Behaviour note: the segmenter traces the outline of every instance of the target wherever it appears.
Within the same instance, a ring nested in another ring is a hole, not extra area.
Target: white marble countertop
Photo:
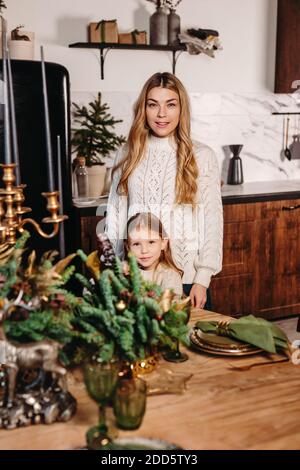
[[[240,185],[230,185],[224,184],[222,187],[222,197],[243,196],[252,195],[275,194],[289,192],[300,192],[300,180],[281,180],[279,181],[264,181],[256,182],[244,183]]]

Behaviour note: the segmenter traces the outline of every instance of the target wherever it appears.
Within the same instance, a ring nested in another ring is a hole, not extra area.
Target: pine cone
[[[21,281],[14,285],[12,289],[15,296],[17,296],[21,290],[25,293],[23,294],[31,295],[32,293],[32,289],[30,283],[26,280],[21,280]]]
[[[106,234],[101,232],[98,236],[98,241],[97,246],[100,263],[100,267],[101,271],[105,269],[112,269],[113,267],[113,263],[115,258],[115,254],[110,241]]]
[[[68,306],[64,295],[59,293],[54,295],[49,303],[50,308],[55,309],[62,309],[67,307]]]
[[[156,294],[154,290],[151,290],[147,292],[147,296],[151,298],[155,298],[156,296]]]
[[[10,320],[15,321],[23,321],[28,319],[29,315],[29,311],[21,307],[19,307],[15,310],[14,310],[10,317]]]

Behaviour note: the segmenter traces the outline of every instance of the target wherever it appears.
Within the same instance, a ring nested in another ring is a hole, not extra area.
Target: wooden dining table
[[[149,396],[145,415],[141,427],[134,431],[119,431],[119,436],[137,436],[165,440],[187,450],[222,449],[300,449],[300,366],[291,362],[273,362],[285,360],[283,356],[262,353],[252,356],[243,357],[217,356],[194,350],[188,350],[189,360],[181,363],[172,363],[161,360],[155,373],[159,374],[160,368],[171,372],[175,381],[181,378],[190,376],[186,383],[185,390],[180,393],[172,393]],[[67,450],[79,448],[85,445],[85,434],[88,428],[97,423],[97,405],[88,396],[80,376],[69,376],[69,389],[77,400],[77,412],[69,422],[46,425],[41,424],[12,430],[0,430],[0,449]],[[191,327],[199,319],[211,320],[228,319],[223,315],[202,310],[193,310],[191,317]],[[150,375],[144,379],[152,380]]]

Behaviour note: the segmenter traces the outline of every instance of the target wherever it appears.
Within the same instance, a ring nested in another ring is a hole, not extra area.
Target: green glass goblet
[[[188,360],[189,356],[185,353],[180,351],[180,342],[178,338],[176,338],[175,341],[175,348],[164,353],[163,352],[163,357],[166,361],[178,363]],[[188,324],[190,318],[191,310],[191,304],[190,299],[188,296],[186,299],[176,306],[179,312],[182,308],[185,315],[185,317],[184,324]]]
[[[142,422],[146,407],[146,403],[147,385],[145,381],[139,378],[133,379],[120,379],[115,390],[113,401],[113,407],[118,427],[122,429],[131,430],[139,428]]]
[[[168,351],[164,353],[163,352],[163,357],[166,361],[178,363],[186,361],[189,358],[187,354],[183,352],[180,351],[180,345],[179,340],[176,340],[176,349]]]
[[[86,434],[88,448],[96,450],[102,448],[108,444],[112,439],[107,426],[105,408],[109,402],[113,394],[118,380],[119,366],[118,362],[91,362],[93,361],[84,363],[84,379],[87,390],[90,396],[99,406],[99,420],[98,425],[89,429]]]

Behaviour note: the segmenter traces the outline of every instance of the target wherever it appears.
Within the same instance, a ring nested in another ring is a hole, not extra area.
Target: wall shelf
[[[101,79],[104,79],[104,65],[107,54],[111,49],[136,50],[146,50],[157,51],[172,52],[172,71],[175,75],[177,59],[182,52],[186,51],[186,47],[184,44],[176,46],[172,46],[164,45],[158,46],[146,44],[132,44],[110,43],[99,43],[83,42],[79,42],[68,45],[71,48],[98,49],[100,52],[100,63]]]

